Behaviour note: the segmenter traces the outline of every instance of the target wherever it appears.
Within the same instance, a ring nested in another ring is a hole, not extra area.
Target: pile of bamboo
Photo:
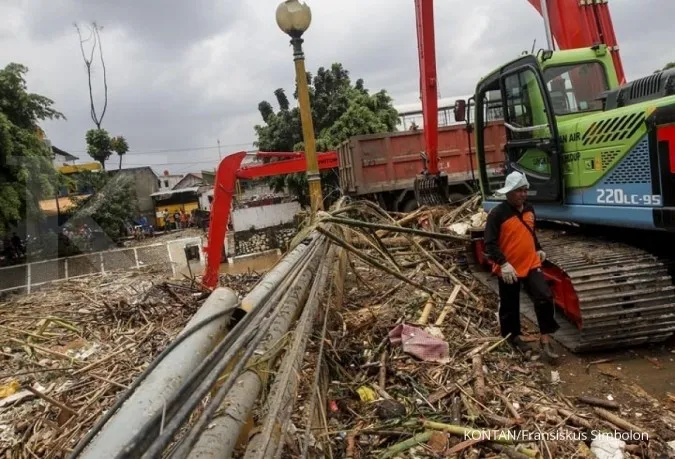
[[[330,311],[328,332],[316,338],[303,363],[303,381],[314,381],[314,372],[324,370],[318,387],[308,383],[302,388],[293,419],[294,438],[287,445],[288,457],[297,457],[300,452],[310,451],[305,457],[337,458],[500,457],[594,457],[591,448],[602,431],[626,441],[622,449],[628,457],[666,457],[673,452],[666,442],[675,439],[675,416],[662,404],[635,416],[635,412],[602,396],[577,398],[564,395],[556,367],[540,361],[536,346],[536,330],[532,330],[533,354],[525,356],[499,336],[496,295],[473,277],[466,257],[470,238],[450,229],[457,222],[467,222],[467,227],[475,226],[479,198],[474,198],[455,208],[423,208],[409,215],[387,214],[372,204],[359,202],[342,211],[322,214],[318,229],[350,253],[344,307]],[[417,338],[428,336],[447,345],[447,358],[443,361],[422,358],[392,339],[392,330],[403,323],[414,328]],[[316,415],[306,413],[310,401],[318,391],[323,397]],[[330,221],[332,230],[321,225]]]
[[[54,285],[29,295],[13,297],[0,305],[0,433],[0,458],[64,458],[79,440],[164,348],[172,341],[209,295],[192,279],[174,282],[166,281],[166,273],[149,270],[98,274]],[[234,276],[223,276],[222,283],[243,294],[260,277],[251,273]]]

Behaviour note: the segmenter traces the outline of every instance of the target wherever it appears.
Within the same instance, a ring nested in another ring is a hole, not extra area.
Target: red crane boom
[[[611,52],[620,85],[624,84],[626,79],[612,20],[607,2],[576,0],[546,0],[549,19],[552,34],[561,50],[590,47],[599,44],[606,44]],[[537,11],[542,15],[541,0],[528,0]]]
[[[236,181],[240,179],[253,179],[302,172],[306,171],[306,161],[303,152],[260,152],[256,155],[261,158],[269,157],[288,158],[263,164],[259,164],[242,167],[239,166],[248,153],[243,151],[229,155],[222,159],[217,168],[213,202],[212,203],[207,243],[203,249],[206,256],[206,267],[202,281],[205,286],[214,289],[218,284],[219,271],[221,260],[221,256],[228,227],[233,197],[235,193]],[[338,167],[338,159],[337,152],[332,151],[317,154],[319,169],[326,170]]]

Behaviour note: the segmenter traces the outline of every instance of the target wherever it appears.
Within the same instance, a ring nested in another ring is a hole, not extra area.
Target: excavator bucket
[[[425,174],[416,176],[414,184],[415,197],[419,206],[428,205],[438,205],[447,204],[449,201],[449,187],[447,175],[431,175]]]

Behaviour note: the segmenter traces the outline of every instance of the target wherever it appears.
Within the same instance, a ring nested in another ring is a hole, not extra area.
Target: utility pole
[[[219,155],[219,159],[222,160],[221,150],[221,146],[220,141],[218,138],[217,140]]]

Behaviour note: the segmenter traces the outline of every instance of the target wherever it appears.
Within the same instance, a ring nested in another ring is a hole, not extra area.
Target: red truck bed
[[[422,171],[423,164],[419,153],[424,150],[424,135],[422,130],[414,131],[356,136],[342,143],[338,148],[340,182],[344,192],[350,195],[360,195],[413,188],[416,175]],[[470,159],[468,137],[464,124],[439,128],[439,169],[448,174],[450,184],[472,179],[471,167],[472,161],[476,179],[479,177],[475,155]],[[506,141],[503,122],[494,122],[487,127],[485,135],[486,141],[486,157],[488,163],[495,163],[503,160],[503,148]],[[475,151],[475,142],[472,135],[472,151]]]

